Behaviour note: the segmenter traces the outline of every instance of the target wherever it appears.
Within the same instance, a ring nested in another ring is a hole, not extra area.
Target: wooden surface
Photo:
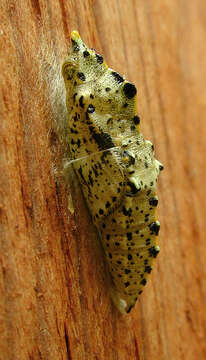
[[[162,1],[89,0],[7,1],[0,4],[0,182],[0,241],[0,265],[1,271],[0,290],[0,360],[31,360],[87,359],[202,360],[206,358],[206,293],[205,278],[206,274],[205,219],[205,172],[206,62],[205,34],[206,30],[206,4],[203,0],[189,1],[170,0]],[[61,174],[61,160],[65,150],[64,136],[61,130],[61,119],[64,115],[60,99],[55,98],[62,83],[58,79],[61,64],[70,45],[69,34],[72,29],[77,29],[86,43],[104,55],[108,64],[138,86],[138,110],[142,120],[142,130],[145,137],[154,143],[157,157],[166,167],[159,180],[159,216],[161,223],[160,241],[161,251],[155,268],[141,298],[130,315],[122,318],[112,304],[108,292],[108,277],[95,230],[76,182],[71,179],[71,187],[66,187]]]

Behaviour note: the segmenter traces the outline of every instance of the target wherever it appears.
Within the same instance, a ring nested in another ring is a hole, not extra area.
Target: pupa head
[[[62,66],[62,72],[64,79],[66,87],[74,87],[85,83],[95,79],[95,77],[98,77],[108,68],[102,56],[96,53],[94,49],[90,49],[85,45],[80,36],[78,32],[75,30],[71,32],[71,37],[72,45],[69,52],[68,56],[64,62]]]

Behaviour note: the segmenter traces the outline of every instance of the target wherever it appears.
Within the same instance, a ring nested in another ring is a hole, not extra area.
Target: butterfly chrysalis
[[[68,56],[63,65],[62,69],[66,90],[66,100],[68,116],[69,145],[73,161],[73,166],[81,184],[82,190],[93,220],[99,231],[112,280],[113,287],[111,293],[114,302],[122,313],[127,313],[131,310],[146,284],[148,275],[152,269],[154,260],[159,252],[157,241],[160,225],[156,217],[156,209],[158,202],[156,191],[157,176],[164,167],[154,158],[154,149],[152,143],[144,139],[140,131],[140,119],[137,114],[136,99],[136,87],[106,65],[103,57],[85,45],[77,31],[73,31],[71,35],[72,45]]]

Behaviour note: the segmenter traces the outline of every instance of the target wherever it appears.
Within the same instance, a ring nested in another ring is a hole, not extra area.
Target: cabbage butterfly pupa
[[[111,293],[114,302],[122,313],[128,313],[133,307],[147,282],[147,278],[152,269],[154,260],[159,252],[157,241],[160,225],[156,216],[156,210],[158,203],[158,198],[156,192],[156,184],[159,173],[163,168],[160,162],[155,159],[153,146],[151,142],[144,139],[140,129],[140,119],[137,113],[136,98],[136,87],[107,66],[102,56],[86,46],[77,31],[72,31],[71,35],[72,45],[67,58],[62,67],[66,90],[66,100],[68,116],[69,145],[73,161],[73,166],[81,184],[82,190],[93,220],[99,231],[112,280],[113,286]]]

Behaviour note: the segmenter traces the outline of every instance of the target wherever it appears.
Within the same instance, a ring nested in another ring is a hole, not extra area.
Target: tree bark
[[[165,360],[172,359],[202,360],[206,358],[205,268],[206,249],[205,244],[205,164],[206,70],[205,23],[206,5],[200,0],[186,2],[177,0],[135,1],[114,0],[96,1],[49,0],[45,1],[7,0],[0,4],[0,47],[1,51],[0,68],[0,180],[1,184],[0,213],[0,280],[0,360],[117,359]],[[67,150],[65,135],[62,126],[65,114],[61,75],[61,65],[70,45],[70,31],[77,29],[85,42],[105,56],[107,64],[138,86],[138,111],[142,120],[142,131],[146,139],[150,139],[155,144],[156,156],[165,166],[158,184],[161,252],[147,286],[136,306],[128,316],[122,317],[112,304],[108,291],[109,280],[96,230],[92,223],[80,189],[74,175],[70,172],[70,184],[65,183],[62,171],[63,159]]]

